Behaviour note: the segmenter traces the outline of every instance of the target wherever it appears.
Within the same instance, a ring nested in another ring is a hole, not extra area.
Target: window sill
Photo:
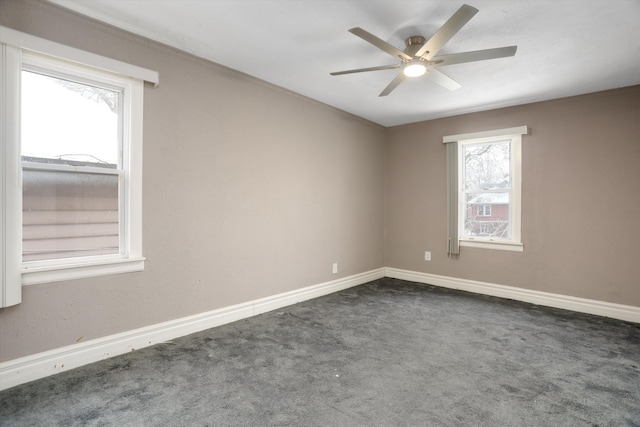
[[[144,271],[144,257],[137,258],[115,259],[86,262],[69,263],[62,265],[35,266],[31,267],[27,266],[21,270],[23,286],[54,282],[60,281],[101,276],[133,272]]]
[[[523,252],[524,245],[520,243],[513,243],[492,241],[482,240],[460,240],[460,246],[463,247],[480,248],[484,249],[499,250],[517,252]]]

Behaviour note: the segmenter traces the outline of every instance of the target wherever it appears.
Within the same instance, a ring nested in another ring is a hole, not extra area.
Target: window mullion
[[[78,166],[63,164],[42,163],[36,162],[22,161],[22,168],[28,170],[50,171],[54,171],[78,173],[104,174],[107,175],[120,175],[124,173],[122,169],[85,166]]]

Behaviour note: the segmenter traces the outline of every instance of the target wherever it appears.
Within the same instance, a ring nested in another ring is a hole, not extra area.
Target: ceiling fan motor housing
[[[405,53],[413,57],[418,50],[425,44],[426,40],[423,36],[411,36],[406,40],[406,44]]]

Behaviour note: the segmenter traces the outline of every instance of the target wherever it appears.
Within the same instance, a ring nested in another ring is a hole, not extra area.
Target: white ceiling
[[[57,4],[129,31],[194,54],[385,126],[392,126],[459,114],[640,84],[640,0],[376,0],[49,0]],[[347,31],[359,26],[402,50],[407,36],[422,35],[428,39],[464,2],[478,9],[478,13],[440,50],[439,55],[513,45],[519,46],[515,57],[446,66],[439,69],[463,85],[452,93],[424,77],[407,80],[386,97],[377,96],[399,71],[389,70],[330,77],[329,72],[397,63],[396,59]]]

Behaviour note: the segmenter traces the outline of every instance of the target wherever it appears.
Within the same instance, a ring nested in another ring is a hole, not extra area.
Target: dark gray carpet
[[[361,286],[66,372],[0,392],[0,424],[4,426],[231,426],[640,426],[640,325],[390,279],[383,279]]]

